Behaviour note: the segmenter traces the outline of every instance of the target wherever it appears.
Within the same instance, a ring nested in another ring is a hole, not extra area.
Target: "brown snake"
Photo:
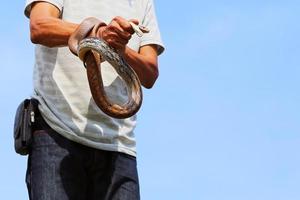
[[[142,102],[142,93],[141,84],[137,75],[133,69],[124,60],[119,54],[104,41],[96,36],[97,29],[104,24],[96,18],[86,18],[79,26],[74,33],[70,36],[68,44],[72,53],[76,55],[82,60],[87,71],[87,75],[92,96],[96,104],[103,112],[112,117],[121,119],[133,116],[140,109]],[[100,68],[101,63],[105,60],[110,63],[125,83],[127,88],[128,98],[127,102],[122,105],[117,104],[109,101],[103,86],[103,82]],[[130,23],[135,32],[140,36],[144,33],[149,31],[145,27],[141,27],[134,24]]]

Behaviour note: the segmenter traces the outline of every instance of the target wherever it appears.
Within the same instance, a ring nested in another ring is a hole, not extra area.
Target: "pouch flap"
[[[17,109],[15,117],[14,126],[14,138],[18,138],[20,136],[20,132],[22,127],[21,127],[23,123],[22,123],[24,119],[24,115],[28,107],[30,100],[28,99],[26,99],[22,102],[21,102]]]

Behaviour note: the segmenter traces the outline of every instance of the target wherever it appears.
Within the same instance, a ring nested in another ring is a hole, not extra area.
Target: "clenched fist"
[[[117,16],[118,17],[113,18],[111,22],[106,26],[103,26],[98,29],[97,36],[101,38],[109,44],[107,45],[109,45],[115,49],[120,53],[124,53],[126,46],[128,42],[131,38],[132,34],[135,34],[134,30],[129,22],[133,22],[133,23],[138,25],[139,21],[135,19],[129,20],[129,21],[125,19],[121,17]]]

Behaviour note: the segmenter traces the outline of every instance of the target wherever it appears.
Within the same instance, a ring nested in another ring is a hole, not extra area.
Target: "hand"
[[[120,54],[124,53],[126,46],[132,35],[133,34],[135,33],[132,27],[129,22],[123,18],[118,16],[113,19],[107,26],[100,27],[97,33],[97,36],[105,40],[108,44],[110,46],[117,50]],[[138,20],[134,19],[130,20],[130,21],[138,25],[139,24]]]

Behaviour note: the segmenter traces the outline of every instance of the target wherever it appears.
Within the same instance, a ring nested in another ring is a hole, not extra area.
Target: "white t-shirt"
[[[133,131],[136,125],[136,116],[125,119],[115,119],[108,116],[99,109],[92,98],[86,74],[86,70],[81,61],[70,52],[68,47],[50,48],[40,45],[36,45],[35,52],[34,83],[34,92],[33,97],[39,100],[40,104],[39,110],[46,121],[52,128],[65,137],[73,141],[98,149],[123,152],[131,155],[136,156],[136,145],[134,133]],[[152,0],[89,0],[43,0],[56,6],[61,12],[61,16],[62,20],[79,24],[84,19],[88,17],[95,17],[107,23],[108,23],[116,16],[120,16],[126,19],[138,19],[142,25],[150,28],[150,33],[146,34],[140,38],[135,33],[127,45],[137,52],[142,45],[153,44],[157,44],[159,55],[164,50],[158,27]],[[110,65],[106,62],[102,64],[102,73],[105,90],[110,99],[119,102],[123,102],[127,100],[127,92],[126,88],[118,75]],[[27,17],[30,15],[31,3],[41,0],[27,0],[26,4],[25,13]]]

